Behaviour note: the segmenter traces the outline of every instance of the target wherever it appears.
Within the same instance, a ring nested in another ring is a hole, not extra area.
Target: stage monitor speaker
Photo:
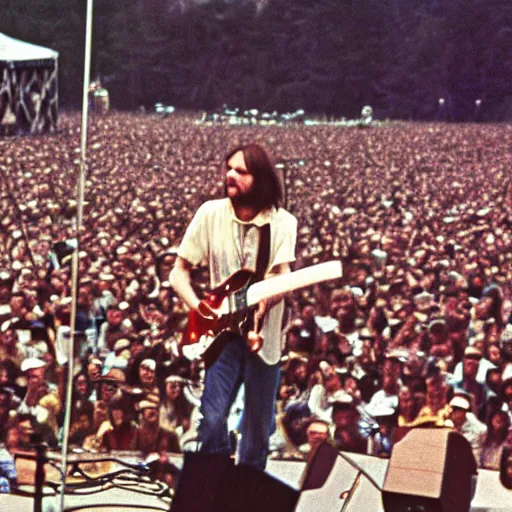
[[[274,478],[267,473],[245,465],[237,465],[229,468],[224,484],[217,494],[215,500],[214,512],[293,512],[300,495],[299,491]]]
[[[209,455],[197,452],[185,452],[183,468],[178,477],[177,487],[175,495],[172,501],[171,512],[214,512],[214,498],[223,486],[225,478],[229,468],[233,466],[233,460],[229,457],[221,455]]]
[[[339,456],[339,451],[327,442],[324,442],[319,445],[310,458],[306,467],[301,487],[302,491],[318,489],[322,488],[325,484]]]
[[[462,435],[447,429],[414,429],[394,446],[386,474],[382,495],[385,512],[469,512],[474,491],[474,479],[477,472],[477,467],[470,444]]]
[[[183,469],[180,474],[176,491],[171,507],[172,512],[292,512],[301,493],[266,473],[245,465],[234,465],[231,459],[223,456],[189,452],[185,452]]]

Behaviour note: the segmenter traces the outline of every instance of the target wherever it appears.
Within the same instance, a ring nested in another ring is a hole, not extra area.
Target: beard
[[[261,206],[264,202],[264,198],[258,197],[259,195],[253,183],[251,189],[245,192],[240,191],[235,182],[228,182],[226,179],[224,189],[225,196],[230,199],[234,207],[248,207],[253,208],[257,211],[259,211],[263,208]],[[228,185],[236,188],[237,192],[234,197],[230,197],[228,190]]]

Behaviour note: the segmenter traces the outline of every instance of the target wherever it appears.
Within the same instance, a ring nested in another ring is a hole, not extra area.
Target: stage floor
[[[310,512],[315,511],[328,512],[333,511],[339,512],[345,503],[347,512],[384,512],[380,492],[376,486],[382,487],[387,470],[388,460],[357,454],[344,454],[338,458],[325,484],[321,489],[303,491],[296,508],[296,512]],[[146,494],[149,489],[135,481],[121,488],[104,486],[64,496],[65,510],[69,512],[126,512],[126,508],[130,507],[130,512],[169,511],[170,500]],[[471,512],[512,512],[512,490],[507,490],[500,484],[498,471],[479,470],[476,491],[471,508]],[[267,473],[295,489],[300,489],[302,479],[306,466],[305,462],[268,460]],[[24,512],[33,508],[32,498],[15,495],[0,495],[0,512]],[[52,512],[58,510],[59,498],[52,493],[44,501],[43,512]],[[113,461],[95,470],[109,473],[119,470],[121,466]],[[140,460],[135,455],[124,452],[114,455],[133,464]],[[183,463],[183,455],[172,455],[171,460],[180,469]],[[361,468],[368,476],[362,474],[357,482],[358,470],[349,463],[348,459]],[[27,475],[30,468],[25,467]]]

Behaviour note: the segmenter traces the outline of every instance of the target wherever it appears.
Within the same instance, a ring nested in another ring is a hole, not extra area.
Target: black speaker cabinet
[[[171,512],[292,512],[299,498],[300,492],[272,477],[266,473],[247,466],[239,465],[235,466],[229,457],[199,453],[186,452],[184,458],[184,465],[178,481],[176,493],[171,506]]]
[[[395,445],[389,463],[382,493],[383,506],[386,512],[469,512],[474,490],[474,476],[477,472],[477,466],[469,443],[462,435],[447,429],[414,429]]]

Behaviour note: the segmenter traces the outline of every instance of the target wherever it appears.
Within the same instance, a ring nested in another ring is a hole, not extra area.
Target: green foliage
[[[233,106],[283,111],[302,108],[310,112],[351,117],[358,116],[363,105],[372,104],[377,117],[397,117],[419,119],[471,120],[475,114],[475,99],[480,98],[489,118],[498,119],[512,96],[512,2],[500,0],[269,0],[259,6],[252,0],[213,0],[206,2],[167,0],[94,0],[92,79],[99,76],[110,91],[113,105],[119,108],[149,107],[159,101],[180,107],[214,109],[226,103]],[[61,104],[80,107],[83,63],[86,0],[3,0],[0,30],[12,36],[54,48],[59,52]],[[438,99],[445,98],[444,111],[440,110]]]

